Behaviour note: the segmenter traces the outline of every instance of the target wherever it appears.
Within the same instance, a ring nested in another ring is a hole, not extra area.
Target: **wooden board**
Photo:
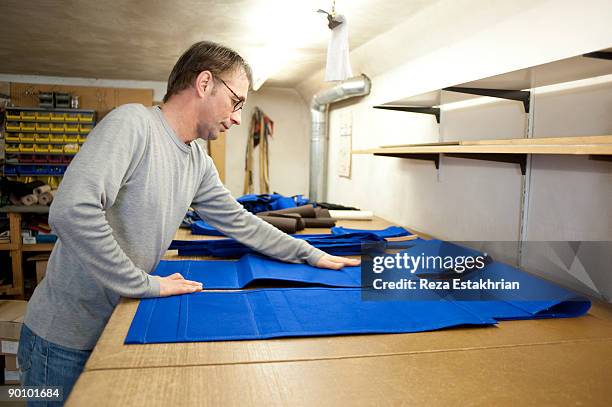
[[[596,135],[592,136],[559,137],[530,138],[512,139],[476,140],[467,140],[459,142],[462,145],[493,145],[497,144],[504,145],[528,145],[551,144],[565,144],[569,145],[590,144],[612,144],[612,135]]]
[[[566,146],[578,146],[586,144],[603,145],[612,144],[612,135],[604,135],[600,136],[587,136],[565,137],[548,137],[528,138],[506,139],[472,140],[443,141],[438,143],[399,144],[395,144],[386,146],[381,146],[380,149],[384,149],[410,147],[433,147],[460,146],[491,146],[495,145],[508,146],[520,145],[521,146],[561,145]],[[358,151],[371,151],[369,150],[357,150],[352,152],[355,153]]]
[[[565,144],[536,144],[530,145],[516,144],[512,145],[506,144],[495,144],[491,145],[444,145],[426,146],[383,148],[379,148],[360,150],[354,150],[352,154],[419,154],[452,153],[463,153],[470,154],[474,153],[493,154],[545,154],[568,155],[612,155],[612,144],[573,144],[569,145]]]
[[[433,146],[471,145],[544,145],[556,144],[567,145],[590,144],[612,144],[612,135],[595,135],[592,136],[558,137],[526,138],[510,139],[496,139],[474,140],[450,141],[425,143],[407,144],[389,145],[381,146],[380,148],[414,147]]]
[[[224,132],[219,134],[219,137],[215,140],[208,140],[208,151],[218,171],[221,182],[225,182],[225,162],[226,140],[226,133]]]
[[[433,146],[454,145],[459,145],[462,143],[459,141],[447,141],[445,142],[437,142],[425,143],[409,144],[387,145],[379,147],[382,148],[390,148],[405,147],[426,146]]]
[[[101,406],[105,405],[140,406],[192,405],[217,406],[325,405],[329,406],[360,405],[402,405],[437,406],[462,405],[485,406],[562,406],[606,406],[612,404],[612,339],[548,343],[526,346],[498,346],[476,349],[469,342],[457,343],[462,349],[439,352],[434,351],[417,354],[391,354],[386,356],[345,358],[329,360],[234,364],[183,367],[141,368],[87,371],[81,375],[68,401],[67,406]],[[407,342],[412,336],[406,335]]]

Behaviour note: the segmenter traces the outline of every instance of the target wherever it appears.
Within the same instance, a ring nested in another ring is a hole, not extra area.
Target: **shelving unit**
[[[86,140],[87,136],[96,123],[96,110],[19,107],[9,107],[6,112],[5,135],[6,147],[5,145],[6,156],[4,174],[8,176],[62,176],[67,166]]]
[[[520,244],[517,256],[517,265],[522,265],[523,245],[527,238],[527,209],[529,205],[532,155],[585,155],[594,160],[612,162],[612,135],[534,138],[534,93],[542,91],[542,87],[553,86],[547,89],[563,90],[566,83],[598,78],[588,82],[590,86],[593,82],[605,83],[611,79],[603,77],[612,74],[612,47],[599,51],[464,83],[454,84],[435,90],[410,96],[375,106],[373,108],[432,115],[438,124],[444,123],[445,113],[453,107],[458,107],[457,102],[471,102],[475,99],[485,96],[514,101],[521,104],[526,117],[526,126],[521,138],[497,140],[453,141],[443,140],[441,135],[438,143],[406,144],[352,151],[356,154],[369,154],[380,156],[432,161],[438,170],[442,156],[518,164],[521,172],[519,235]]]
[[[531,92],[533,88],[612,74],[612,47],[601,51],[507,73],[466,83],[451,86],[375,106],[373,108],[434,115],[438,124],[443,117],[444,107],[450,104],[480,96],[486,96],[512,100],[522,103],[530,123],[534,122],[530,106],[532,101]],[[354,154],[371,154],[383,156],[433,161],[438,169],[441,154],[454,157],[513,163],[520,164],[522,174],[526,175],[528,154],[590,155],[592,159],[609,161],[612,148],[612,135],[592,136],[534,138],[529,125],[525,138],[491,140],[441,141],[437,143],[405,144],[353,151]]]
[[[525,176],[527,154],[588,155],[593,159],[603,160],[601,156],[608,156],[612,161],[612,135],[606,136],[576,137],[556,138],[520,139],[458,141],[438,143],[414,144],[398,146],[387,146],[374,149],[354,150],[352,154],[370,154],[381,156],[426,160],[431,161],[439,168],[440,156],[443,155],[458,158],[475,159],[520,164],[521,172]]]
[[[23,262],[23,252],[48,252],[52,251],[54,244],[50,243],[32,244],[23,244],[21,233],[22,213],[36,213],[43,214],[49,212],[49,206],[35,205],[33,206],[6,206],[0,208],[0,212],[8,214],[10,225],[10,243],[0,244],[0,250],[9,250],[11,255],[12,267],[13,285],[8,285],[0,286],[0,295],[12,295],[22,300],[24,293]]]

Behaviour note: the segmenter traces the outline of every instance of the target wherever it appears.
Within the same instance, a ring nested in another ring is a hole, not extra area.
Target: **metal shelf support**
[[[521,174],[524,175],[526,174],[527,154],[520,154],[488,153],[444,153],[445,156],[456,158],[472,159],[477,160],[489,161],[507,163],[517,164],[520,166]]]
[[[612,52],[600,51],[598,52],[593,52],[585,54],[583,54],[583,57],[595,58],[599,59],[612,60]]]
[[[375,153],[374,156],[382,156],[399,158],[412,159],[419,160],[432,161],[437,169],[439,169],[440,163],[440,154],[438,153],[413,154],[409,153]]]
[[[377,109],[391,110],[408,112],[426,114],[434,115],[438,124],[440,123],[440,108],[432,107],[423,107],[401,106],[395,106],[377,105],[379,106],[372,106]]]
[[[495,89],[478,88],[456,87],[447,87],[442,90],[461,93],[499,98],[503,99],[519,101],[523,103],[525,113],[529,114],[530,96],[530,91]]]

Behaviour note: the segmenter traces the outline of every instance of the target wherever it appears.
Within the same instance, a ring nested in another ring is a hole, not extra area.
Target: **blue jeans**
[[[17,357],[21,374],[21,381],[23,386],[51,386],[63,388],[63,401],[59,402],[52,401],[30,402],[27,405],[42,406],[60,406],[64,403],[83,369],[91,351],[68,348],[49,342],[38,336],[24,324],[21,331]]]

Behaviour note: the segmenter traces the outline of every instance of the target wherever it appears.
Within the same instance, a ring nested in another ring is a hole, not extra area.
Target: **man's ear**
[[[210,92],[209,87],[213,86],[212,85],[212,81],[213,77],[211,72],[207,70],[200,72],[197,76],[195,80],[195,87],[197,94],[201,97],[203,97]]]

